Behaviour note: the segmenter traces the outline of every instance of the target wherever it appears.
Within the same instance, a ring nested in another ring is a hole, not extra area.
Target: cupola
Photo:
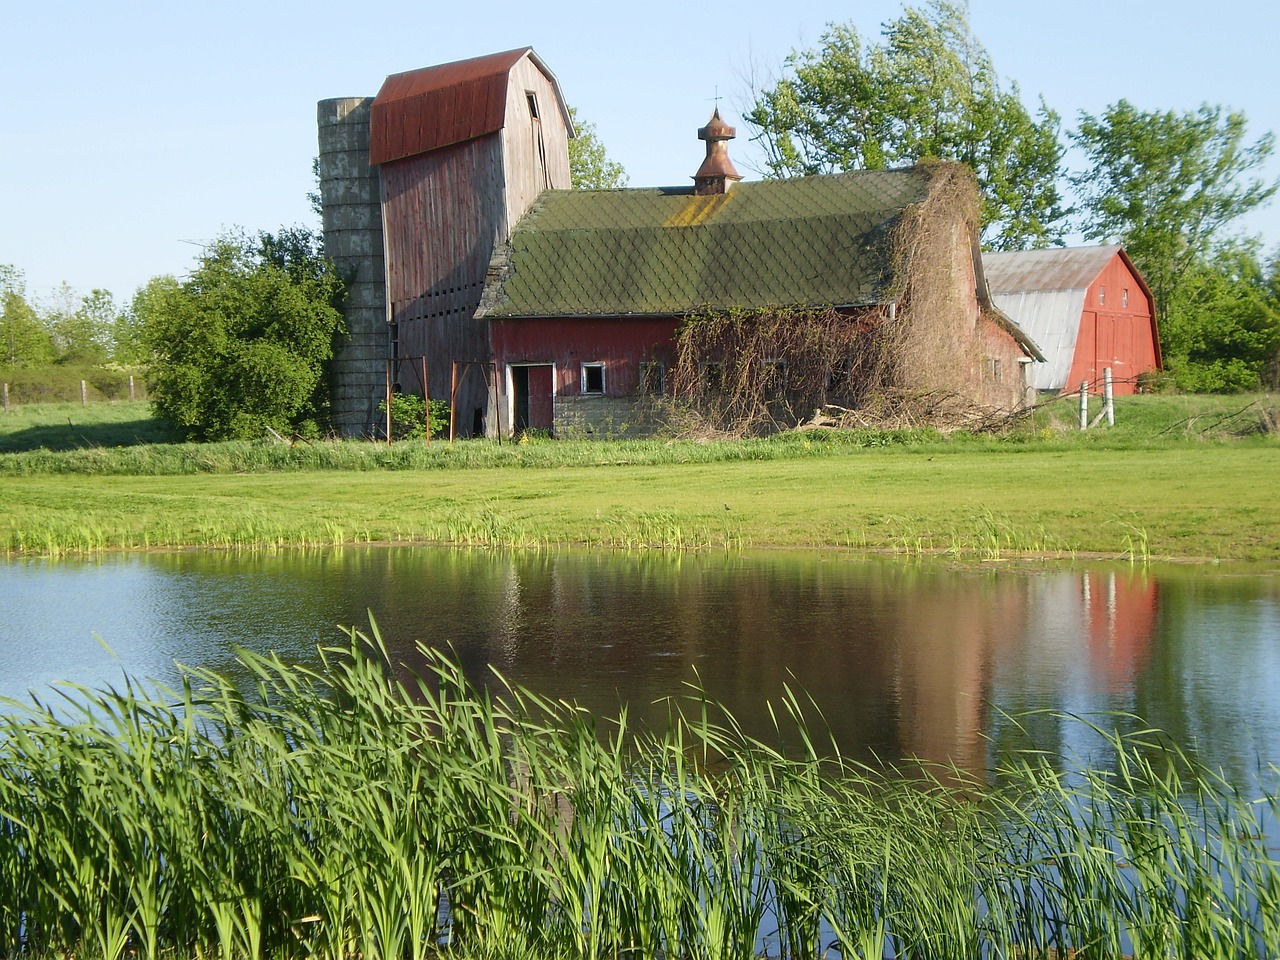
[[[698,130],[698,138],[706,142],[706,156],[694,177],[694,194],[701,196],[725,194],[731,186],[731,181],[736,182],[742,179],[728,156],[727,141],[736,137],[736,130],[722,120],[717,106],[707,125]]]

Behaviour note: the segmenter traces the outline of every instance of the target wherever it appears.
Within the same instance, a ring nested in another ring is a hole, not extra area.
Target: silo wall
[[[348,334],[340,343],[331,366],[332,416],[335,429],[343,436],[372,435],[380,421],[376,409],[385,392],[385,365],[389,350],[379,172],[369,164],[369,120],[372,97],[327,99],[319,102],[317,109],[320,189],[325,250],[349,284],[344,310]]]

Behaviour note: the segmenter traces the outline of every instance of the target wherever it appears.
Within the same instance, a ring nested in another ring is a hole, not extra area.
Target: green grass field
[[[57,451],[163,443],[173,438],[153,417],[147,402],[116,402],[68,403],[49,403],[13,404],[9,412],[0,416],[0,454],[39,450]]]
[[[1081,434],[1055,419],[1066,403],[1010,435],[944,438],[930,431],[833,433],[817,431],[744,441],[544,441],[499,445],[486,441],[384,445],[367,443],[86,446],[72,451],[31,450],[0,455],[0,551],[54,555],[108,549],[187,546],[260,547],[390,541],[415,541],[522,548],[573,544],[634,549],[848,548],[995,560],[1027,555],[1280,561],[1280,440],[1266,426],[1275,406],[1264,398],[1142,397],[1120,404],[1119,426]],[[42,427],[33,416],[25,427],[0,432],[5,448]],[[146,407],[117,406],[118,424],[140,424]],[[69,411],[44,411],[51,422]]]

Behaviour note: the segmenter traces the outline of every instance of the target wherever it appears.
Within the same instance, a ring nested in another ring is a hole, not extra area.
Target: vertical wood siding
[[[544,189],[567,189],[571,186],[567,142],[567,129],[555,87],[527,56],[512,68],[508,82],[506,123],[502,132],[504,161],[507,177],[507,214],[509,226],[513,228]],[[527,96],[530,92],[535,95],[539,110],[539,120],[531,119]]]
[[[383,207],[389,300],[392,322],[398,325],[400,357],[427,356],[431,396],[447,399],[453,361],[488,361],[490,350],[486,324],[474,319],[496,238],[507,229],[502,195],[501,143],[499,134],[494,134],[389,164],[382,167]],[[483,379],[473,370],[464,380],[458,396],[459,430],[464,436],[471,431],[473,409],[486,407],[488,394]],[[403,386],[420,391],[419,376],[406,367]]]
[[[485,121],[494,132],[384,164],[381,169],[383,213],[390,319],[396,326],[399,358],[427,356],[430,395],[438,399],[448,398],[453,362],[488,362],[492,355],[487,323],[474,319],[495,245],[509,237],[511,229],[544,189],[570,187],[567,144],[567,118],[556,88],[525,52],[511,67],[505,79],[505,112],[499,128]],[[462,377],[457,399],[459,435],[469,435],[477,408],[489,416],[491,406],[488,367],[470,367]],[[400,363],[398,380],[404,389],[422,392],[420,364]],[[451,92],[446,89],[432,92],[434,99],[447,106]],[[530,92],[537,100],[539,117],[532,117],[528,100]]]

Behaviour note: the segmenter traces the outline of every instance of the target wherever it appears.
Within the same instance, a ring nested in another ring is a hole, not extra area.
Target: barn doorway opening
[[[532,429],[552,432],[554,413],[554,380],[552,364],[510,365],[509,372],[513,399],[512,422],[513,435]]]

